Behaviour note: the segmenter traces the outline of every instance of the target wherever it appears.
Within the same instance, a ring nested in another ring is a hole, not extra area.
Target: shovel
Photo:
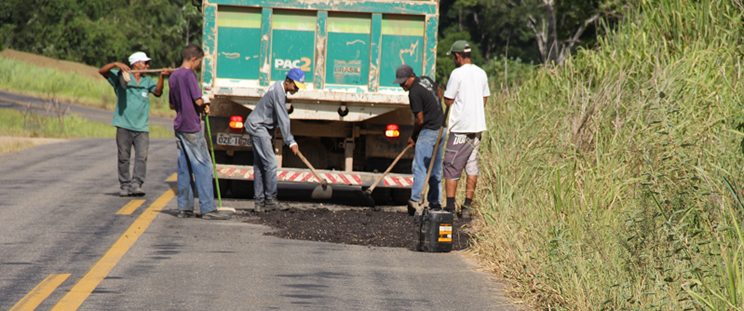
[[[215,185],[218,198],[219,206],[217,209],[219,213],[224,214],[231,214],[229,215],[235,214],[236,211],[235,208],[227,207],[222,206],[220,189],[219,186],[218,173],[216,169],[216,163],[215,159],[214,150],[211,138],[211,133],[208,114],[205,113],[205,122],[207,130],[208,137],[211,154],[212,163],[214,172],[213,172],[215,180]]]
[[[126,88],[128,84],[131,80],[131,76],[130,73],[157,73],[161,72],[166,69],[148,69],[146,70],[138,70],[122,71],[120,76],[120,84],[121,82],[123,88]]]
[[[428,187],[428,183],[433,167],[436,157],[440,143],[444,128],[447,126],[447,122],[450,108],[452,106],[447,106],[442,124],[440,127],[435,146],[433,151],[431,160],[428,168],[427,173],[419,202],[419,206],[423,206],[425,199],[425,195]],[[429,207],[428,205],[424,206],[427,210]]]
[[[367,205],[371,207],[375,207],[375,202],[371,195],[374,190],[382,179],[388,174],[397,163],[408,150],[414,146],[409,144],[394,160],[392,163],[382,175],[375,180],[374,184],[363,192],[365,201],[366,201]]]
[[[326,179],[321,177],[315,169],[298,149],[297,154],[303,162],[307,165],[318,180],[322,180],[321,185],[317,186],[313,191],[310,198],[317,199],[330,199],[332,196],[332,188],[328,185],[328,181]]]

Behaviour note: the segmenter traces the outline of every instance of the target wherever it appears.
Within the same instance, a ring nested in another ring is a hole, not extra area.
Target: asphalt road
[[[38,113],[43,113],[46,111],[42,108],[49,106],[44,100],[34,97],[7,92],[0,91],[0,108],[12,108],[20,111],[24,111],[28,109]],[[63,112],[69,108],[69,112],[90,120],[110,124],[112,120],[113,112],[107,110],[72,104],[64,102],[61,104]],[[155,125],[163,127],[172,131],[173,129],[173,119],[169,118],[157,117],[150,116],[149,121],[151,125]]]
[[[76,305],[67,303],[77,298],[80,310],[466,310],[516,310],[504,296],[502,286],[459,253],[429,254],[398,248],[381,248],[288,240],[262,235],[272,228],[232,220],[215,221],[175,218],[177,206],[170,189],[176,184],[166,181],[176,170],[176,147],[173,139],[155,139],[151,141],[144,201],[131,215],[115,215],[121,208],[137,198],[119,198],[114,139],[72,139],[64,142],[42,145],[16,153],[0,155],[0,296],[0,310],[8,310],[18,303],[38,303],[37,310],[74,310]],[[240,208],[251,208],[250,199],[229,202]],[[306,201],[294,204],[306,206],[320,203]]]

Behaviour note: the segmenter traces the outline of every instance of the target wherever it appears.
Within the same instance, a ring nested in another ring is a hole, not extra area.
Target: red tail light
[[[231,132],[236,133],[241,133],[243,129],[244,125],[242,116],[231,116],[229,125],[230,129]]]
[[[385,136],[389,139],[393,140],[397,139],[400,135],[399,129],[398,125],[394,124],[388,124],[385,132]]]

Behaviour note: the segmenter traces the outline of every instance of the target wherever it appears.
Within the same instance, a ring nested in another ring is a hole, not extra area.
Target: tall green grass
[[[599,40],[597,49],[581,50],[561,67],[540,70],[516,90],[496,95],[491,104],[490,126],[481,150],[483,169],[477,199],[485,223],[472,250],[499,273],[515,283],[517,294],[540,308],[552,310],[744,310],[744,250],[742,190],[742,133],[737,130],[742,121],[742,73],[741,62],[742,8],[733,0],[639,0],[629,3],[623,24],[612,34]]]
[[[112,87],[104,78],[95,78],[75,73],[66,73],[50,68],[36,66],[29,63],[0,56],[0,89],[47,99],[57,98],[67,102],[114,111],[116,104],[116,96]],[[175,112],[169,109],[168,100],[168,84],[165,80],[163,93],[161,97],[150,96],[150,114],[154,116],[169,117],[175,117]],[[157,82],[158,76],[150,76]]]

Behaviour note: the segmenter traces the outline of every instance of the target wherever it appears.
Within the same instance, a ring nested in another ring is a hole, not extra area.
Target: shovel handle
[[[297,152],[297,154],[300,158],[310,169],[315,176],[323,185],[327,185],[327,181],[325,178],[321,178],[321,176],[320,175],[310,163],[298,149]]]
[[[402,157],[413,145],[409,144],[394,160],[392,163],[382,175],[376,179],[374,183],[371,187],[367,189],[367,192],[370,193],[375,189],[378,184],[392,169]]]
[[[429,165],[424,183],[424,187],[423,187],[419,204],[423,204],[425,199],[424,195],[427,190],[428,183],[433,167],[439,147],[443,132],[444,128],[446,127],[450,109],[451,105],[448,105],[446,108],[443,121],[438,134],[435,145],[432,155],[432,159]]]
[[[145,70],[131,70],[127,72],[134,73],[158,73],[163,71],[166,69],[149,69]]]

